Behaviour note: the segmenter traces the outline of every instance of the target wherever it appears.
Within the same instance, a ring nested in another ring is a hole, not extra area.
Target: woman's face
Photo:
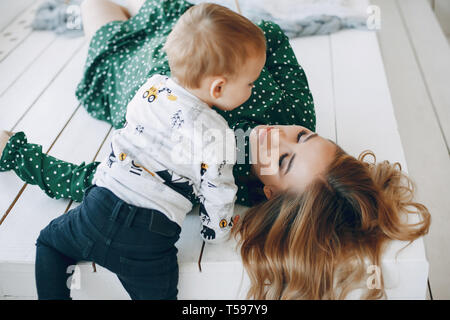
[[[336,145],[331,141],[322,137],[308,129],[301,126],[272,126],[262,125],[253,129],[250,136],[250,140],[252,160],[252,171],[261,181],[265,185],[264,189],[267,199],[278,193],[287,190],[296,190],[300,193],[304,191],[307,185],[315,179],[319,174],[323,172],[333,159],[336,149]]]

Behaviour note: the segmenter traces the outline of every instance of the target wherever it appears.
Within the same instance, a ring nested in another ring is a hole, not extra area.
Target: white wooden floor
[[[1,17],[0,22],[0,128],[15,131],[25,131],[30,142],[42,144],[44,151],[56,157],[76,163],[102,160],[106,155],[111,126],[90,117],[77,101],[74,94],[76,86],[81,77],[88,46],[84,38],[67,39],[49,32],[33,32],[27,26],[37,2],[31,0],[15,0],[13,5],[0,4]],[[399,161],[404,169],[409,170],[402,146],[401,138],[391,99],[391,95],[376,34],[362,31],[344,31],[327,36],[293,39],[292,44],[299,61],[306,71],[316,104],[317,130],[321,135],[337,142],[349,153],[356,156],[363,150],[372,149],[380,160]],[[52,219],[78,205],[70,201],[49,199],[38,187],[25,184],[11,172],[0,173],[0,298],[35,298],[34,277],[34,244],[39,232]],[[200,223],[194,211],[186,220],[178,246],[180,269],[179,299],[215,299],[239,298],[244,296],[246,281],[239,258],[232,242],[222,247],[203,245],[199,237]],[[388,298],[424,298],[427,285],[428,265],[423,242],[421,238],[395,258],[395,253],[405,244],[394,241],[384,257],[382,268],[387,274]],[[110,272],[98,267],[94,274],[89,263],[80,264],[82,278],[80,290],[74,290],[74,298],[126,299],[125,293]],[[214,290],[207,289],[205,284],[213,284]],[[239,212],[246,208],[238,207]]]

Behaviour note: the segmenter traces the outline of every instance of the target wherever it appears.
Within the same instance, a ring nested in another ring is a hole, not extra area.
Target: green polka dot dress
[[[113,21],[100,27],[91,40],[83,76],[76,90],[76,95],[82,105],[93,117],[108,122],[115,128],[120,128],[124,125],[127,105],[141,85],[155,73],[171,76],[166,56],[162,49],[167,36],[178,19],[192,4],[183,0],[160,1],[156,0],[147,0],[135,16],[126,21]],[[230,127],[237,132],[244,132],[260,124],[301,125],[315,131],[315,116],[313,100],[304,71],[297,61],[287,37],[276,24],[262,20],[258,25],[263,30],[267,42],[266,63],[248,101],[241,106],[231,111],[216,110],[226,119]],[[52,198],[68,198],[81,202],[85,189],[91,184],[98,162],[76,165],[56,159],[43,153],[41,146],[28,143],[24,132],[19,132],[10,138],[0,160],[0,171],[14,170],[21,179],[31,184],[37,184]],[[247,141],[238,152],[238,162],[241,155],[246,163],[234,165],[234,173],[238,187],[237,202],[244,205],[250,205],[254,202],[248,191],[253,188],[248,157],[249,147]]]

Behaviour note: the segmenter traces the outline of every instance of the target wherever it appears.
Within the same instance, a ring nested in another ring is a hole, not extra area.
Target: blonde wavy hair
[[[364,151],[357,159],[345,153],[341,148],[337,147],[334,159],[322,175],[309,185],[304,194],[282,193],[251,208],[240,218],[233,229],[233,234],[238,240],[243,263],[251,282],[247,298],[264,299],[344,299],[352,289],[364,288],[367,263],[377,266],[381,266],[381,256],[389,240],[402,240],[411,242],[427,233],[431,222],[431,216],[425,206],[413,201],[414,185],[411,179],[402,171],[399,163],[391,164],[387,161],[376,163],[375,155],[370,151]],[[383,279],[381,274],[381,289],[365,289],[361,298],[366,299],[386,298]],[[418,214],[421,222],[409,225],[405,219],[409,214]],[[371,163],[364,160],[370,154],[375,161]]]

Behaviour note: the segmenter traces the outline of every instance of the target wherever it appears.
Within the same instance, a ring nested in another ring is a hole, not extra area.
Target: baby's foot
[[[5,130],[0,130],[0,157],[8,141],[13,134],[13,133],[10,132]]]

